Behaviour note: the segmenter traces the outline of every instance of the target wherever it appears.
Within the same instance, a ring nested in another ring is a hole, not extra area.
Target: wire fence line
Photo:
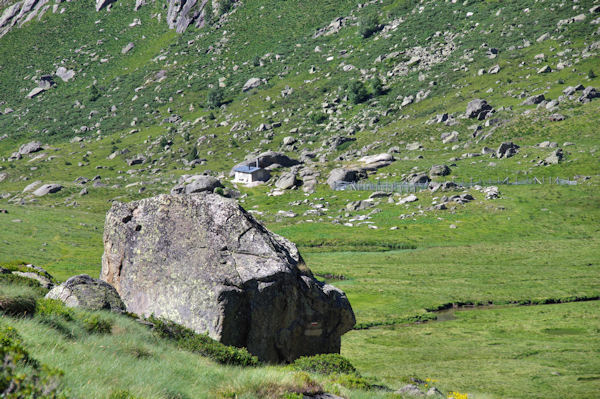
[[[577,185],[576,179],[565,179],[558,177],[539,177],[513,178],[507,177],[503,179],[471,179],[468,181],[447,181],[462,187],[467,188],[475,186],[514,185]],[[427,189],[431,183],[386,182],[365,182],[361,183],[340,181],[335,183],[334,191],[374,191],[407,193],[416,192],[423,189]],[[442,184],[447,182],[434,182]]]

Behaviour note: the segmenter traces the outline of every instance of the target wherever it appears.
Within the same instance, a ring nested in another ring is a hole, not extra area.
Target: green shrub
[[[369,98],[369,94],[365,86],[362,82],[358,81],[353,81],[348,87],[348,98],[352,103],[357,104],[361,103],[365,101]]]
[[[222,89],[220,88],[214,88],[209,91],[207,95],[207,106],[212,109],[220,107],[223,103],[224,93]]]
[[[37,300],[36,314],[42,316],[56,316],[66,321],[71,321],[74,319],[74,315],[73,310],[65,306],[64,303],[58,300],[50,299],[46,299],[45,298]]]
[[[112,322],[103,318],[97,314],[92,314],[82,320],[82,324],[85,330],[89,333],[96,333],[101,334],[110,333],[112,329]]]
[[[359,20],[359,34],[364,38],[368,38],[381,29],[378,16],[375,14],[371,14],[363,16]]]
[[[93,102],[97,101],[100,97],[100,93],[98,89],[95,85],[92,85],[90,89],[89,96],[89,101]]]
[[[369,390],[373,388],[373,385],[366,379],[357,375],[351,374],[341,374],[336,377],[333,381],[349,389]]]
[[[160,319],[150,316],[149,320],[154,326],[155,333],[160,337],[174,340],[180,348],[208,357],[217,362],[223,364],[243,366],[255,366],[259,364],[258,359],[252,355],[244,348],[238,348],[225,345],[203,334],[198,334],[190,329],[172,322]]]
[[[595,72],[591,69],[588,72],[588,77],[589,79],[593,79],[597,77],[596,76]]]
[[[194,145],[186,157],[188,161],[193,161],[197,159],[198,157],[198,151],[196,147]]]
[[[374,96],[378,96],[384,94],[385,94],[385,90],[384,90],[382,81],[379,77],[375,77],[369,81],[369,83],[371,87],[371,92]]]
[[[220,0],[219,5],[219,15],[222,15],[228,12],[232,9],[233,5],[233,0]]]
[[[324,122],[328,119],[327,115],[321,112],[317,112],[310,115],[310,120],[315,124],[319,124]]]
[[[317,354],[319,355],[301,357],[295,360],[291,365],[292,368],[298,370],[327,375],[332,374],[356,374],[356,370],[349,360],[338,354]]]

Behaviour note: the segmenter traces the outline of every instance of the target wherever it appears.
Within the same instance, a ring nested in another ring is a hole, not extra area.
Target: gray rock
[[[44,269],[40,267],[31,264],[27,264],[23,266],[30,271],[13,271],[12,274],[31,279],[36,280],[43,288],[50,289],[54,287],[54,278]]]
[[[550,115],[549,118],[550,121],[555,122],[562,121],[566,119],[564,115],[557,113]]]
[[[242,89],[243,92],[246,92],[255,88],[259,87],[261,84],[261,79],[257,78],[250,78],[244,85]]]
[[[63,187],[59,184],[45,184],[40,187],[33,192],[34,195],[40,197],[48,194],[52,194],[60,191]]]
[[[552,153],[544,159],[544,163],[547,165],[559,164],[562,160],[564,157],[563,150],[559,148]]]
[[[391,196],[392,194],[392,193],[380,191],[375,191],[377,192],[373,192],[369,197],[369,199],[382,198],[386,198]]]
[[[122,54],[126,54],[130,51],[135,47],[135,44],[132,42],[130,42],[122,48],[121,52]]]
[[[33,190],[40,184],[41,184],[41,181],[36,181],[28,185],[24,188],[22,192],[24,193],[29,192]]]
[[[518,149],[520,148],[519,146],[511,142],[503,142],[498,148],[496,152],[497,159],[498,158],[509,158],[516,154]]]
[[[456,131],[451,131],[453,132],[448,132],[442,133],[441,138],[443,143],[446,144],[452,142],[457,142],[459,133]]]
[[[445,398],[445,395],[435,387],[430,387],[426,393],[427,398],[428,397],[439,398]]]
[[[65,82],[67,82],[72,79],[75,75],[75,71],[73,70],[69,70],[64,67],[59,67],[56,72],[55,74]]]
[[[19,148],[18,153],[21,155],[25,155],[37,152],[43,150],[42,144],[38,141],[33,141],[23,145]]]
[[[337,183],[342,182],[356,182],[363,178],[367,178],[366,172],[362,169],[358,169],[338,168],[331,171],[327,180],[327,184],[333,189],[335,188]]]
[[[488,104],[486,100],[479,99],[475,99],[468,103],[466,110],[466,116],[469,118],[473,118],[484,119],[487,114],[492,110],[492,107]]]
[[[96,0],[96,11],[100,11],[102,9],[106,7],[112,3],[116,1],[117,0]]]
[[[545,100],[545,96],[542,94],[538,94],[540,95],[536,95],[528,97],[525,101],[522,102],[522,105],[536,105],[544,101]]]
[[[446,176],[450,174],[451,173],[451,169],[446,165],[436,165],[432,166],[429,172],[429,176],[433,178],[433,177],[440,176]]]
[[[204,0],[199,3],[198,0],[168,0],[167,22],[170,29],[175,29],[177,33],[184,33],[190,25],[193,25],[201,28],[206,24],[205,15],[207,11],[206,6],[208,1]]]
[[[140,315],[164,317],[230,345],[244,347],[265,362],[287,362],[304,355],[339,352],[341,335],[352,328],[355,322],[354,314],[344,293],[332,286],[318,282],[306,266],[294,244],[270,232],[233,201],[214,194],[202,194],[193,196],[162,195],[126,204],[114,202],[106,218],[101,278],[114,285],[130,311]]]
[[[217,188],[223,188],[223,186],[219,179],[211,176],[201,175],[193,175],[184,179],[184,181],[177,185],[171,190],[171,194],[192,194],[204,192],[213,192]]]
[[[52,289],[45,297],[49,299],[54,299],[62,301],[67,307],[79,307],[94,310],[100,310],[104,309],[119,312],[125,311],[125,306],[114,287],[103,281],[92,278],[88,275],[82,274],[70,278],[62,284]]]
[[[552,70],[550,66],[546,65],[538,70],[537,73],[540,74],[548,73],[552,72]]]
[[[295,173],[288,172],[284,172],[280,177],[275,184],[276,187],[283,190],[287,189],[291,189],[299,184],[299,182]]]
[[[406,149],[410,151],[413,151],[422,149],[424,147],[418,142],[412,142],[414,143],[409,143],[406,145]]]
[[[396,160],[390,153],[382,153],[375,155],[362,157],[359,161],[366,164],[366,168],[371,169],[376,169],[388,166]]]
[[[410,203],[418,201],[418,197],[414,194],[411,194],[399,200],[398,204],[401,205],[401,204]]]
[[[580,98],[580,101],[586,99],[590,100],[595,98],[600,97],[600,93],[593,87],[589,86],[582,91],[582,94]]]
[[[368,209],[374,206],[373,202],[369,201],[361,200],[357,201],[354,201],[350,202],[346,205],[346,209],[349,211],[358,211]]]
[[[413,384],[408,384],[403,387],[397,391],[395,392],[398,394],[411,396],[416,397],[420,397],[424,396],[424,393],[420,390],[418,386]]]
[[[431,180],[429,176],[425,174],[421,173],[417,174],[413,174],[409,176],[407,180],[409,183],[416,184],[425,184],[430,182]]]

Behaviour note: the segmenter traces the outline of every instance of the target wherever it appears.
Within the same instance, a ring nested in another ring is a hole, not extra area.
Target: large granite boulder
[[[351,329],[355,322],[353,311],[344,293],[332,286],[318,282],[307,268],[293,243],[269,231],[232,200],[211,193],[203,193],[192,196],[163,195],[129,203],[114,203],[106,218],[101,278],[114,286],[130,311],[141,315],[163,317],[208,335],[226,344],[245,348],[265,362],[289,362],[300,356],[324,353],[339,352],[341,335]]]
[[[109,284],[103,281],[93,278],[86,274],[82,274],[70,278],[62,284],[54,288],[46,294],[45,298],[59,300],[69,307],[79,307],[92,310],[100,310],[104,309],[119,312],[125,311],[125,307],[116,290]]]

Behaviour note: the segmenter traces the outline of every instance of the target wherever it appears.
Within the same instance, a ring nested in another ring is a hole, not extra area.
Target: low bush
[[[357,374],[356,370],[349,360],[338,354],[320,354],[318,355],[301,357],[295,360],[291,365],[292,369],[303,371],[327,375],[334,374]]]
[[[360,81],[353,81],[348,87],[348,98],[351,102],[355,104],[359,104],[365,101],[369,98],[369,94],[364,84]]]
[[[82,324],[85,330],[89,333],[94,333],[101,334],[110,333],[112,329],[112,322],[103,318],[97,314],[92,314],[82,320]]]
[[[362,16],[359,20],[359,34],[364,38],[368,38],[381,29],[378,16],[374,14]]]
[[[258,358],[252,355],[244,348],[239,348],[225,345],[203,334],[198,334],[190,329],[172,322],[150,316],[149,320],[154,326],[155,333],[160,337],[174,340],[180,348],[205,356],[219,363],[223,364],[243,366],[255,366],[259,364]]]
[[[352,374],[341,374],[336,377],[333,381],[349,389],[368,390],[374,388],[373,384],[365,378]]]
[[[317,112],[310,115],[310,120],[315,124],[319,124],[324,122],[328,119],[327,115],[321,112]]]
[[[65,306],[64,303],[58,300],[50,299],[46,299],[44,298],[37,301],[36,314],[43,317],[46,316],[56,316],[66,321],[72,321],[74,318],[74,314],[73,310]]]

